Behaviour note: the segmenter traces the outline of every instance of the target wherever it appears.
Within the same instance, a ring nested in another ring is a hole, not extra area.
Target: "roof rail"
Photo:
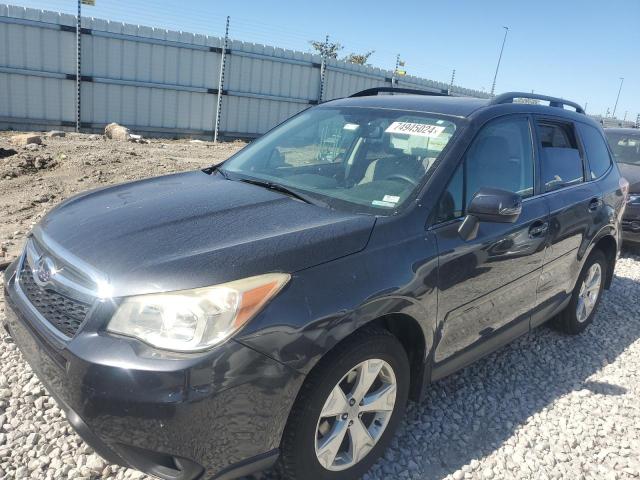
[[[402,88],[386,87],[374,87],[357,92],[349,96],[349,98],[370,96],[374,96],[384,92],[395,93],[410,94],[414,94],[432,96],[449,96],[446,91],[442,91],[438,92],[415,89]]]
[[[578,104],[574,102],[555,97],[531,93],[519,92],[508,92],[496,96],[488,103],[491,105],[513,103],[513,100],[517,98],[522,98],[539,100],[548,101],[550,107],[562,108],[566,105],[573,107],[577,113],[585,114],[584,109]]]

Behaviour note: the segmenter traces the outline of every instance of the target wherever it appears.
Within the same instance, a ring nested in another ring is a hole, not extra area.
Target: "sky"
[[[230,16],[230,36],[236,39],[311,52],[309,40],[323,40],[326,35],[345,46],[340,55],[375,50],[368,62],[376,67],[394,69],[397,53],[404,60],[406,73],[448,82],[455,68],[455,83],[464,87],[490,91],[506,25],[509,30],[497,80],[496,93],[507,91],[529,91],[571,99],[587,107],[588,114],[604,114],[613,110],[622,76],[624,80],[616,113],[617,118],[635,119],[640,112],[640,0],[536,0],[527,2],[515,0],[452,1],[407,0],[392,2],[349,0],[323,0],[312,2],[301,0],[258,1],[232,0],[96,0],[96,6],[83,6],[83,15],[138,24],[219,36],[224,34],[226,16]],[[4,0],[12,4],[71,13],[76,12],[75,0]]]

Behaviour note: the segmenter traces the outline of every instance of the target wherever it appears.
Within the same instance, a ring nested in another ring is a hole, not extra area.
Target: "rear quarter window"
[[[584,146],[590,170],[590,175],[592,179],[596,179],[602,176],[609,168],[611,164],[611,158],[604,137],[598,129],[592,126],[578,123],[578,130]]]

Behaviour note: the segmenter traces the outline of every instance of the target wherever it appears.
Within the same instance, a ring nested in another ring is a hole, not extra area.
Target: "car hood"
[[[634,165],[623,163],[618,163],[619,169],[623,177],[629,182],[630,186],[630,193],[640,193],[640,165]]]
[[[194,288],[270,272],[294,272],[360,251],[365,247],[375,223],[375,217],[337,212],[327,208],[308,204],[271,190],[197,171],[148,179],[87,192],[69,199],[50,212],[34,230],[34,236],[58,257],[81,270],[91,269],[103,281],[108,283],[112,296],[119,296]]]

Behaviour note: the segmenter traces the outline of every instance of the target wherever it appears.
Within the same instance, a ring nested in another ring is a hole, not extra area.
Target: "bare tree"
[[[369,57],[376,51],[372,50],[362,54],[352,53],[344,57],[344,61],[355,64],[363,65],[367,64]]]
[[[319,41],[311,40],[309,42],[315,51],[322,56],[328,58],[334,58],[334,59],[338,57],[338,52],[344,48],[340,43],[335,42]]]

